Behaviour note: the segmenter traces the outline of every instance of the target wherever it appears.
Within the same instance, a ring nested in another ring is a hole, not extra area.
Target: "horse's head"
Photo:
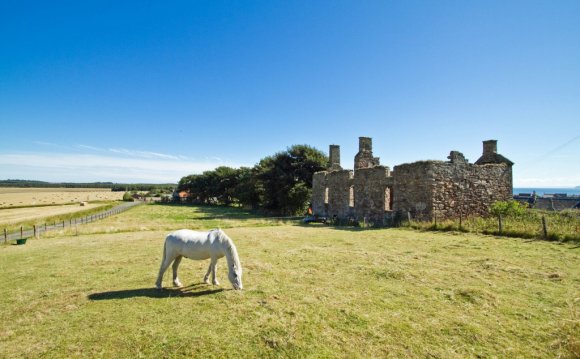
[[[217,234],[224,245],[224,251],[227,259],[228,265],[228,278],[232,285],[235,290],[243,290],[242,277],[242,267],[238,255],[236,247],[233,242],[221,229],[217,229]]]
[[[235,290],[241,290],[243,289],[242,278],[242,270],[241,266],[237,266],[236,264],[231,264],[231,268],[229,268],[228,278],[232,285]]]

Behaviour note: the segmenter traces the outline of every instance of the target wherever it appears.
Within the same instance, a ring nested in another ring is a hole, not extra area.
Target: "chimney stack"
[[[359,137],[359,152],[368,151],[368,152],[372,152],[372,138],[368,137]]]
[[[497,153],[497,140],[486,140],[488,141],[483,141],[483,154],[484,156],[493,154]]]
[[[368,137],[359,137],[359,152],[355,155],[354,168],[356,170],[366,168],[371,168],[380,165],[379,157],[373,157],[372,150],[372,138]]]
[[[497,140],[488,140],[483,142],[483,153],[481,157],[474,163],[475,165],[492,164],[498,164],[503,163],[513,167],[514,163],[513,162],[501,155],[497,153]]]
[[[340,146],[338,145],[330,145],[329,148],[329,164],[328,166],[329,170],[340,170],[342,169],[340,165]]]

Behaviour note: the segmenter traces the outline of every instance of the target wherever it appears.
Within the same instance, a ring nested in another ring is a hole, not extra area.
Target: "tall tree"
[[[328,160],[326,156],[318,150],[308,145],[294,145],[286,150],[269,157],[264,158],[257,166],[259,167],[258,176],[264,187],[264,196],[262,204],[264,208],[273,211],[288,215],[304,212],[311,197],[312,178],[313,174],[324,169]]]
[[[315,172],[324,170],[328,160],[325,154],[308,145],[294,145],[286,150],[264,158],[256,165],[252,169],[245,167],[237,169],[223,166],[211,171],[207,171],[199,175],[192,175],[184,177],[180,180],[178,190],[188,190],[193,202],[211,204],[226,204],[238,203],[253,208],[262,208],[272,213],[290,215],[305,211],[311,196],[312,177]]]

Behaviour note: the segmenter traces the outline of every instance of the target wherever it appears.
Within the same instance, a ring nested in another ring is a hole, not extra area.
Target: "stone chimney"
[[[486,140],[488,141],[483,141],[483,156],[494,155],[492,154],[497,153],[497,140]]]
[[[340,146],[338,145],[330,145],[329,148],[329,160],[328,169],[332,171],[335,170],[342,170],[341,166],[340,165]]]
[[[359,152],[367,151],[372,153],[372,138],[368,137],[359,137]]]
[[[497,140],[488,140],[483,142],[483,153],[481,157],[475,162],[476,165],[491,164],[499,164],[503,163],[509,166],[513,166],[514,163],[502,155],[497,153]]]
[[[359,137],[359,151],[355,157],[354,169],[357,170],[357,169],[370,168],[380,165],[379,157],[373,157],[372,150],[372,138],[368,137]]]

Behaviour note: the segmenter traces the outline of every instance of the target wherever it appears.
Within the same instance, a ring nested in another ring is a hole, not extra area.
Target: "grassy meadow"
[[[407,229],[369,229],[335,228],[322,225],[303,226],[295,223],[261,218],[239,210],[207,207],[144,205],[110,218],[80,227],[78,233],[54,232],[48,237],[30,240],[25,246],[0,245],[0,357],[12,358],[61,357],[217,357],[416,357],[425,358],[508,357],[580,358],[580,249],[576,244],[518,239],[451,232],[420,232]],[[228,282],[224,258],[217,263],[221,287],[201,283],[208,263],[183,259],[179,274],[185,288],[171,288],[170,269],[165,275],[163,292],[154,289],[165,233],[178,228],[208,229],[220,226],[236,242],[244,270],[244,291],[233,291]]]

